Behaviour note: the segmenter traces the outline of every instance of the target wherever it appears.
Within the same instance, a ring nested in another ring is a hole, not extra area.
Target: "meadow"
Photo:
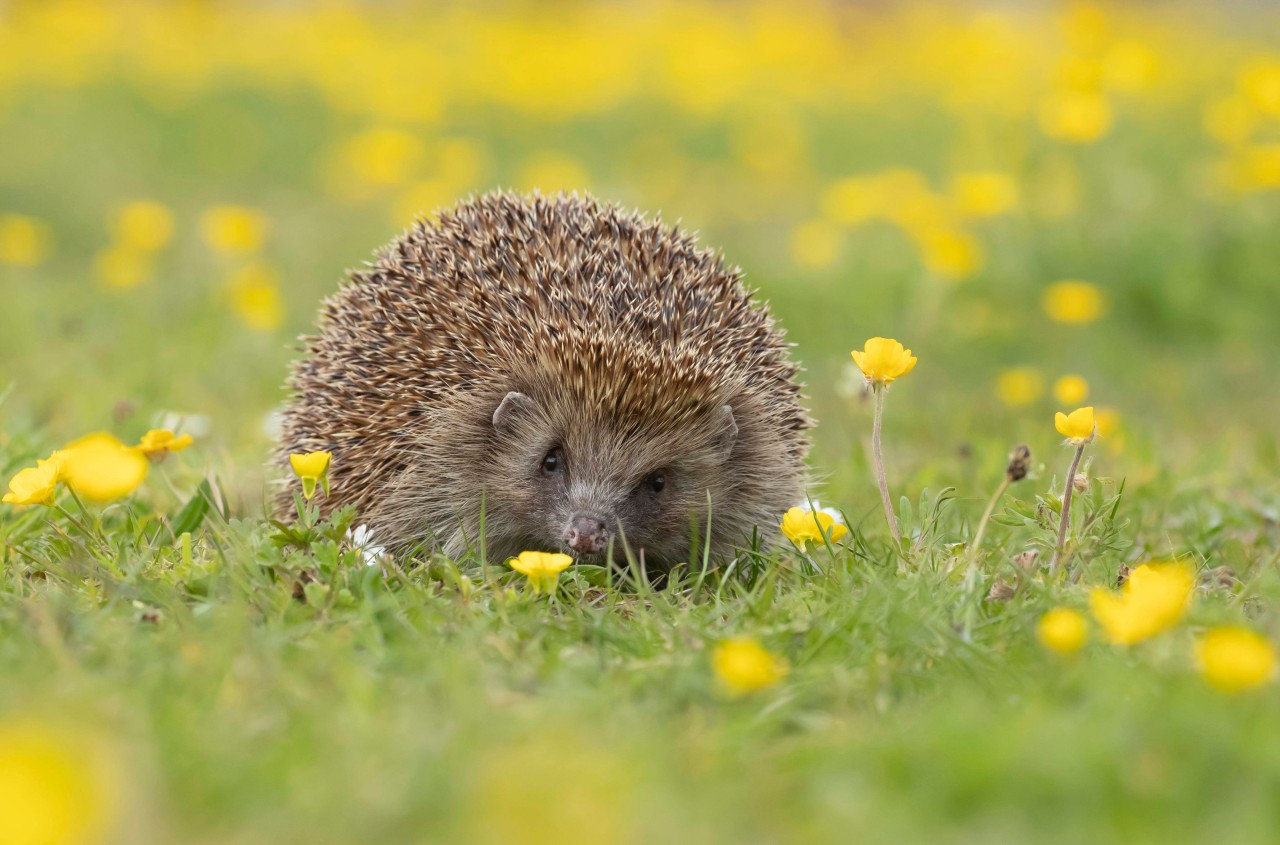
[[[192,437],[182,450],[110,453],[139,477],[112,491],[60,467],[56,488],[0,505],[0,845],[131,843],[730,842],[1266,842],[1280,827],[1280,700],[1273,677],[1280,629],[1280,239],[1280,15],[1260,4],[926,3],[165,3],[51,0],[0,5],[0,486],[95,431],[130,445],[157,429]],[[501,560],[379,557],[351,540],[352,515],[292,528],[271,523],[264,503],[280,474],[266,466],[288,367],[324,296],[413,220],[491,188],[582,191],[679,222],[740,267],[788,332],[817,424],[810,461],[820,484],[792,523],[762,526],[779,547],[713,571],[685,570],[663,589],[598,569],[570,566],[545,590]],[[918,363],[875,393],[849,355],[877,335],[902,341]],[[877,395],[884,400],[883,463],[903,541],[895,544],[882,507],[870,434]],[[1096,429],[1059,428],[1055,414],[1093,407]],[[1053,567],[1065,490],[1075,493],[1059,566]],[[1019,443],[1031,456],[1008,472]]]

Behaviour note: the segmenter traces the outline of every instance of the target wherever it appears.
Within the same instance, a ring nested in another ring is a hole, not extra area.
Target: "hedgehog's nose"
[[[607,540],[603,521],[593,516],[585,515],[576,515],[570,519],[564,534],[564,539],[573,550],[583,553],[596,553],[601,551],[605,548]]]

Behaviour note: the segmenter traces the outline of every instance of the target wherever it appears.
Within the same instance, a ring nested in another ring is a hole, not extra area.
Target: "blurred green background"
[[[480,4],[54,2],[0,4],[0,333],[5,429],[40,427],[55,441],[107,426],[129,436],[160,420],[184,422],[225,454],[220,466],[247,509],[261,496],[260,459],[295,337],[310,326],[320,298],[415,217],[492,187],[582,190],[683,223],[744,268],[796,342],[819,426],[815,462],[843,495],[842,469],[867,410],[849,397],[848,350],[875,333],[901,338],[922,360],[909,392],[895,400],[894,425],[914,446],[895,457],[902,469],[957,478],[956,449],[1052,444],[1051,411],[1086,400],[1104,410],[1136,484],[1158,473],[1157,452],[1236,474],[1276,460],[1280,216],[1280,15],[1248,4],[484,3]],[[1054,383],[1065,374],[1083,377],[1089,394],[1067,385],[1055,400]]]

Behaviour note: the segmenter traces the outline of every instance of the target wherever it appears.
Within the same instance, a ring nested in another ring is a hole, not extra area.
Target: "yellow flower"
[[[1056,608],[1046,613],[1040,620],[1037,627],[1037,634],[1040,641],[1045,647],[1059,654],[1071,654],[1080,650],[1087,643],[1088,633],[1085,618],[1077,611],[1065,608]]]
[[[1069,415],[1057,411],[1055,417],[1055,426],[1058,432],[1068,439],[1072,444],[1078,446],[1092,440],[1096,433],[1096,422],[1093,406],[1085,406],[1074,411]]]
[[[517,181],[521,188],[527,190],[539,190],[546,195],[560,191],[581,191],[590,187],[590,175],[581,163],[572,156],[556,151],[546,151],[532,155],[523,166]]]
[[[240,269],[229,280],[231,310],[245,326],[258,331],[271,331],[279,327],[283,318],[283,309],[278,284],[278,275],[274,269],[265,264],[254,262]]]
[[[573,562],[573,558],[568,554],[531,551],[524,551],[517,556],[506,561],[508,566],[526,576],[535,593],[554,591],[558,581],[559,574]]]
[[[148,470],[148,462],[138,450],[127,447],[109,433],[95,433],[77,440],[55,454],[55,458],[60,465],[62,477],[77,494],[96,501],[106,501],[127,495],[135,490],[145,478]]]
[[[1147,639],[1173,626],[1182,618],[1194,586],[1194,574],[1189,566],[1175,561],[1143,564],[1133,570],[1119,594],[1100,587],[1094,588],[1090,595],[1090,609],[1111,643],[1128,645]]]
[[[788,674],[789,666],[784,659],[768,651],[753,638],[739,637],[724,641],[717,645],[712,656],[712,661],[714,672],[722,688],[730,695],[741,696],[773,686]]]
[[[265,239],[268,224],[265,216],[259,211],[241,206],[221,205],[208,208],[201,217],[202,232],[207,243],[216,251],[228,254],[251,254],[260,250]]]
[[[1276,650],[1266,639],[1243,627],[1225,626],[1209,630],[1196,642],[1196,654],[1200,672],[1208,683],[1222,692],[1233,693],[1261,685],[1274,677],[1277,664]]]
[[[997,172],[969,172],[958,174],[952,179],[951,196],[958,212],[967,217],[989,217],[1007,213],[1017,206],[1019,194],[1018,185],[1012,176]]]
[[[1064,91],[1051,95],[1042,102],[1039,111],[1039,120],[1041,128],[1046,135],[1056,140],[1081,144],[1090,143],[1099,139],[1108,132],[1112,124],[1112,110],[1105,97],[1094,91]]]
[[[800,224],[791,230],[789,239],[792,259],[798,266],[815,269],[829,267],[839,258],[843,235],[842,230],[835,224],[823,218],[816,218]]]
[[[1047,315],[1056,322],[1067,324],[1086,324],[1097,320],[1105,311],[1105,302],[1102,294],[1096,286],[1088,282],[1069,280],[1053,283],[1046,289],[1042,304]]]
[[[290,463],[294,472],[302,481],[304,498],[309,499],[314,495],[318,482],[327,494],[329,490],[328,471],[331,461],[332,455],[329,451],[316,451],[308,453],[295,453],[290,455]]]
[[[36,266],[46,259],[51,248],[52,240],[52,233],[48,224],[36,218],[14,214],[0,214],[0,264],[8,264],[20,266]]]
[[[836,521],[833,516],[821,511],[813,511],[794,506],[784,514],[780,527],[784,535],[795,544],[802,552],[806,550],[806,543],[811,542],[819,546],[824,545],[824,538],[833,545],[849,532],[846,526]]]
[[[948,280],[961,280],[980,270],[985,263],[985,255],[981,244],[973,234],[959,229],[945,225],[927,227],[915,233],[913,237],[921,252],[922,261],[928,270]]]
[[[187,433],[176,437],[172,431],[165,429],[153,429],[144,434],[136,448],[151,460],[156,461],[162,460],[169,453],[183,450],[193,443],[193,437]]]
[[[99,252],[95,257],[95,267],[101,281],[108,287],[119,290],[126,290],[137,286],[147,281],[152,276],[152,257],[138,249],[126,244],[119,244]]]
[[[37,460],[37,467],[29,467],[19,471],[9,482],[9,492],[4,494],[2,501],[7,504],[24,505],[42,504],[47,506],[52,505],[60,475],[60,466],[58,461],[52,458],[47,460]]]
[[[1053,392],[1056,399],[1064,405],[1077,405],[1087,398],[1089,391],[1089,385],[1085,379],[1077,375],[1065,375],[1054,381]]]
[[[174,231],[174,220],[172,212],[164,205],[156,201],[136,200],[121,206],[116,212],[112,221],[114,236],[121,246],[142,252],[157,252],[170,242]]]
[[[896,379],[912,371],[917,363],[917,358],[897,340],[880,337],[874,337],[866,341],[863,351],[855,350],[850,355],[869,383],[874,386],[887,385]]]
[[[103,760],[97,759],[93,749],[41,725],[8,723],[0,726],[0,841],[7,845],[84,845],[100,841],[110,823],[114,798],[113,773],[106,771]]]
[[[1011,407],[1025,406],[1034,402],[1043,395],[1045,378],[1041,371],[1032,367],[1019,367],[1003,370],[997,377],[995,388],[997,395],[1003,403]]]

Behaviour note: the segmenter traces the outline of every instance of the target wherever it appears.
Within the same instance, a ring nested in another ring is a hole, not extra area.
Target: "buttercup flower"
[[[1088,282],[1067,280],[1054,283],[1046,289],[1043,299],[1043,307],[1050,319],[1063,324],[1086,324],[1094,321],[1101,317],[1105,310],[1105,304],[1102,294],[1096,286]]]
[[[89,435],[74,442],[54,455],[60,466],[62,477],[77,494],[96,501],[107,501],[124,496],[134,491],[145,479],[148,469],[148,462],[138,450],[126,446],[110,434],[103,432]]]
[[[115,237],[123,245],[142,252],[155,252],[164,247],[171,239],[175,228],[173,214],[166,206],[158,202],[145,200],[136,200],[125,204],[116,211],[112,221],[112,226]]]
[[[112,821],[116,774],[100,752],[74,737],[40,724],[7,722],[0,725],[0,839],[6,845],[87,845],[101,841]]]
[[[1209,684],[1222,692],[1233,693],[1261,685],[1274,677],[1277,664],[1276,650],[1266,639],[1243,627],[1226,626],[1211,629],[1196,642],[1196,655],[1200,673]]]
[[[328,494],[328,470],[332,456],[330,452],[324,451],[317,451],[308,453],[295,453],[290,455],[290,463],[294,472],[302,481],[304,498],[309,499],[314,495],[318,482]]]
[[[784,514],[780,527],[784,535],[796,545],[802,552],[806,550],[806,544],[810,542],[822,547],[825,541],[834,544],[849,532],[847,527],[839,522],[830,514],[821,510],[812,511],[799,507],[793,507]]]
[[[228,205],[210,207],[201,216],[202,233],[207,243],[218,252],[229,254],[249,254],[257,252],[263,245],[268,225],[265,215],[255,209]]]
[[[1085,379],[1077,375],[1065,375],[1054,381],[1053,390],[1055,398],[1060,402],[1066,405],[1077,405],[1088,397],[1089,385]]]
[[[713,670],[720,685],[731,696],[741,696],[773,686],[788,674],[789,666],[784,659],[771,653],[752,638],[740,637],[727,640],[717,645],[712,655]]]
[[[555,591],[559,574],[573,562],[573,558],[568,554],[531,551],[523,551],[516,557],[505,561],[512,569],[526,576],[535,593]]]
[[[4,494],[3,502],[8,504],[23,505],[52,505],[59,477],[59,464],[55,459],[37,460],[37,467],[29,467],[19,471],[9,482],[9,492]]]
[[[1037,627],[1037,634],[1040,641],[1045,647],[1059,654],[1071,654],[1080,650],[1087,643],[1088,635],[1085,617],[1077,611],[1065,608],[1056,608],[1046,613],[1040,620]]]
[[[869,383],[874,386],[887,385],[896,379],[912,371],[917,363],[917,358],[897,340],[879,337],[874,337],[866,341],[863,350],[852,350],[852,358]]]
[[[1078,446],[1091,441],[1096,433],[1096,425],[1094,409],[1091,405],[1077,409],[1068,415],[1058,411],[1055,416],[1055,426],[1057,431],[1065,437],[1074,445]]]
[[[189,434],[183,434],[176,437],[172,431],[165,429],[152,429],[144,434],[136,448],[152,461],[162,461],[168,453],[180,451],[192,444],[194,438]]]
[[[1194,574],[1187,564],[1172,562],[1142,564],[1133,570],[1119,594],[1100,587],[1094,588],[1090,596],[1090,608],[1110,642],[1118,644],[1133,644],[1154,636],[1175,625],[1183,616],[1194,585]]]

